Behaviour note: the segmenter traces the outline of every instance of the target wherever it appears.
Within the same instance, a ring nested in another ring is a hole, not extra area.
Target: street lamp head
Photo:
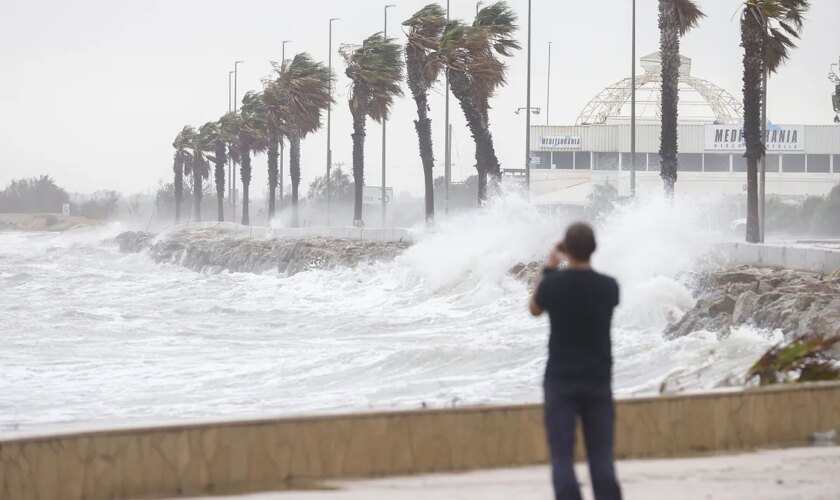
[[[386,6],[385,4],[385,9],[391,8],[396,6],[393,4],[387,4]]]
[[[531,108],[531,113],[535,115],[539,115],[541,112],[541,108],[539,107],[535,107],[537,108]]]
[[[340,18],[330,18],[329,20],[331,24],[334,21],[340,20]]]

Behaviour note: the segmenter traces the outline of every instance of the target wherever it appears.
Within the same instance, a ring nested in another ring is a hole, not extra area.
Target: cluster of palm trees
[[[776,72],[795,46],[794,40],[799,38],[803,26],[804,16],[810,5],[809,0],[744,0],[740,21],[741,31],[741,45],[744,50],[743,66],[744,131],[746,146],[747,172],[747,241],[755,243],[761,240],[758,205],[758,165],[765,153],[763,107],[766,103],[766,74]],[[677,151],[678,88],[680,59],[679,46],[680,37],[696,25],[704,15],[697,5],[696,0],[659,0],[660,53],[662,61],[662,120],[660,152],[662,178],[667,196],[673,197],[678,168]]]
[[[498,190],[502,173],[493,142],[489,121],[490,98],[506,81],[505,59],[521,48],[515,36],[517,15],[503,0],[480,8],[471,24],[459,19],[447,20],[446,11],[436,3],[425,6],[403,23],[408,37],[404,48],[380,32],[366,38],[361,45],[342,45],[340,49],[351,84],[348,100],[353,120],[353,175],[355,183],[354,222],[362,224],[365,125],[368,117],[379,123],[388,118],[395,99],[403,96],[402,83],[404,75],[417,108],[416,128],[424,176],[427,223],[434,219],[433,147],[428,93],[445,73],[452,93],[458,101],[475,144],[475,164],[478,175],[478,204]],[[209,162],[214,162],[219,221],[223,220],[224,166],[229,158],[240,166],[243,189],[242,224],[249,224],[248,203],[252,154],[268,152],[269,220],[275,215],[275,192],[278,182],[278,151],[287,140],[290,147],[292,223],[297,224],[301,140],[321,127],[321,113],[333,103],[331,89],[335,76],[323,65],[304,53],[275,66],[276,78],[264,82],[263,91],[246,93],[238,113],[229,113],[198,128],[184,127],[173,142],[176,204],[176,222],[180,220],[180,207],[185,176],[192,176],[196,217],[200,218],[201,184],[210,175]],[[775,72],[787,57],[801,31],[809,0],[743,0],[741,31],[744,54],[744,104],[748,190],[748,241],[758,241],[758,163],[765,152],[761,128],[766,72]],[[662,61],[662,85],[661,174],[666,194],[672,198],[678,170],[677,139],[680,39],[704,17],[695,0],[659,0],[660,53]]]
[[[476,166],[479,177],[478,201],[483,202],[501,183],[501,171],[489,127],[489,101],[497,88],[505,83],[506,69],[503,59],[520,47],[514,36],[517,29],[515,12],[502,0],[477,10],[475,21],[448,20],[444,9],[436,4],[427,5],[403,23],[407,30],[407,41],[404,48],[380,32],[370,36],[360,45],[342,45],[339,51],[346,63],[346,74],[351,81],[349,106],[353,119],[353,174],[355,185],[354,224],[362,224],[362,197],[364,182],[364,147],[366,119],[370,118],[377,122],[387,119],[395,100],[403,95],[401,84],[406,73],[409,88],[417,105],[418,117],[415,121],[424,173],[427,222],[434,219],[433,151],[428,93],[446,71],[452,92],[459,101],[476,144]],[[242,185],[242,224],[249,224],[248,204],[251,175],[251,154],[268,152],[269,220],[275,215],[275,191],[278,181],[278,150],[288,140],[290,149],[292,224],[296,226],[300,172],[300,140],[321,127],[321,113],[333,103],[330,90],[334,77],[325,66],[304,53],[275,67],[277,77],[265,83],[262,91],[245,93],[239,112],[227,114],[198,128],[184,127],[173,142],[176,206],[176,222],[180,222],[180,205],[183,198],[184,177],[192,177],[196,218],[200,218],[201,186],[210,173],[209,162],[213,162],[218,204],[218,219],[224,220],[223,208],[225,165],[229,158],[240,166]]]
[[[203,181],[210,176],[209,162],[213,163],[217,197],[218,221],[224,221],[225,166],[229,158],[240,166],[242,186],[242,224],[249,224],[249,192],[251,177],[251,156],[256,153],[268,152],[269,194],[269,219],[275,215],[275,193],[278,182],[278,152],[284,140],[289,141],[290,153],[289,171],[292,182],[291,200],[293,223],[297,224],[298,193],[300,178],[300,145],[303,138],[320,128],[322,112],[332,104],[331,89],[333,76],[324,64],[314,61],[307,53],[300,53],[291,60],[274,65],[276,77],[266,80],[262,91],[245,93],[240,111],[226,113],[217,121],[209,122],[197,129],[187,125],[178,134],[174,142],[174,179],[176,223],[180,222],[180,207],[183,196],[184,177],[192,177],[195,206],[193,210],[196,220],[201,218],[200,207]]]

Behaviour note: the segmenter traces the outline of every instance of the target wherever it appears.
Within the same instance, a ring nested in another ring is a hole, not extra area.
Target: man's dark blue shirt
[[[613,311],[619,302],[619,288],[615,279],[588,269],[565,269],[546,273],[536,292],[536,304],[549,314],[551,329],[549,341],[549,355],[545,375],[546,379],[567,382],[611,384],[612,360],[610,331]]]

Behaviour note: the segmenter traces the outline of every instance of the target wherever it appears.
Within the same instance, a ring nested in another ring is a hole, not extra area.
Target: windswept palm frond
[[[789,57],[792,49],[796,48],[795,40],[800,38],[805,19],[805,14],[810,7],[810,0],[745,0],[743,16],[752,16],[756,23],[765,28],[763,61],[770,72],[776,72]]]
[[[365,40],[360,47],[343,45],[340,51],[347,65],[346,74],[353,82],[350,97],[351,108],[364,109],[367,116],[378,122],[388,118],[394,99],[403,95],[401,85],[404,67],[400,47],[390,38],[385,38],[382,33],[376,33]]]
[[[700,9],[694,0],[673,0],[675,4],[679,28],[681,36],[685,36],[686,33],[698,25],[700,19],[706,17],[706,16]]]
[[[444,9],[437,4],[428,4],[403,23],[407,29],[406,62],[409,86],[422,85],[417,88],[412,88],[413,92],[420,91],[430,88],[438,79],[443,68],[441,60],[431,55],[438,50],[440,38],[447,23]]]
[[[318,130],[322,124],[322,114],[334,101],[330,91],[334,78],[329,69],[323,63],[314,61],[308,53],[302,53],[296,55],[291,61],[274,65],[278,75],[269,87],[274,99],[281,104],[284,114],[290,126],[302,137]]]

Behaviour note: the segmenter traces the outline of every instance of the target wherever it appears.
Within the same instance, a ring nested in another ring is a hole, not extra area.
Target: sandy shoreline
[[[102,225],[103,221],[95,220],[77,216],[70,216],[59,214],[5,214],[0,214],[0,232],[5,231],[49,231],[60,232]]]

